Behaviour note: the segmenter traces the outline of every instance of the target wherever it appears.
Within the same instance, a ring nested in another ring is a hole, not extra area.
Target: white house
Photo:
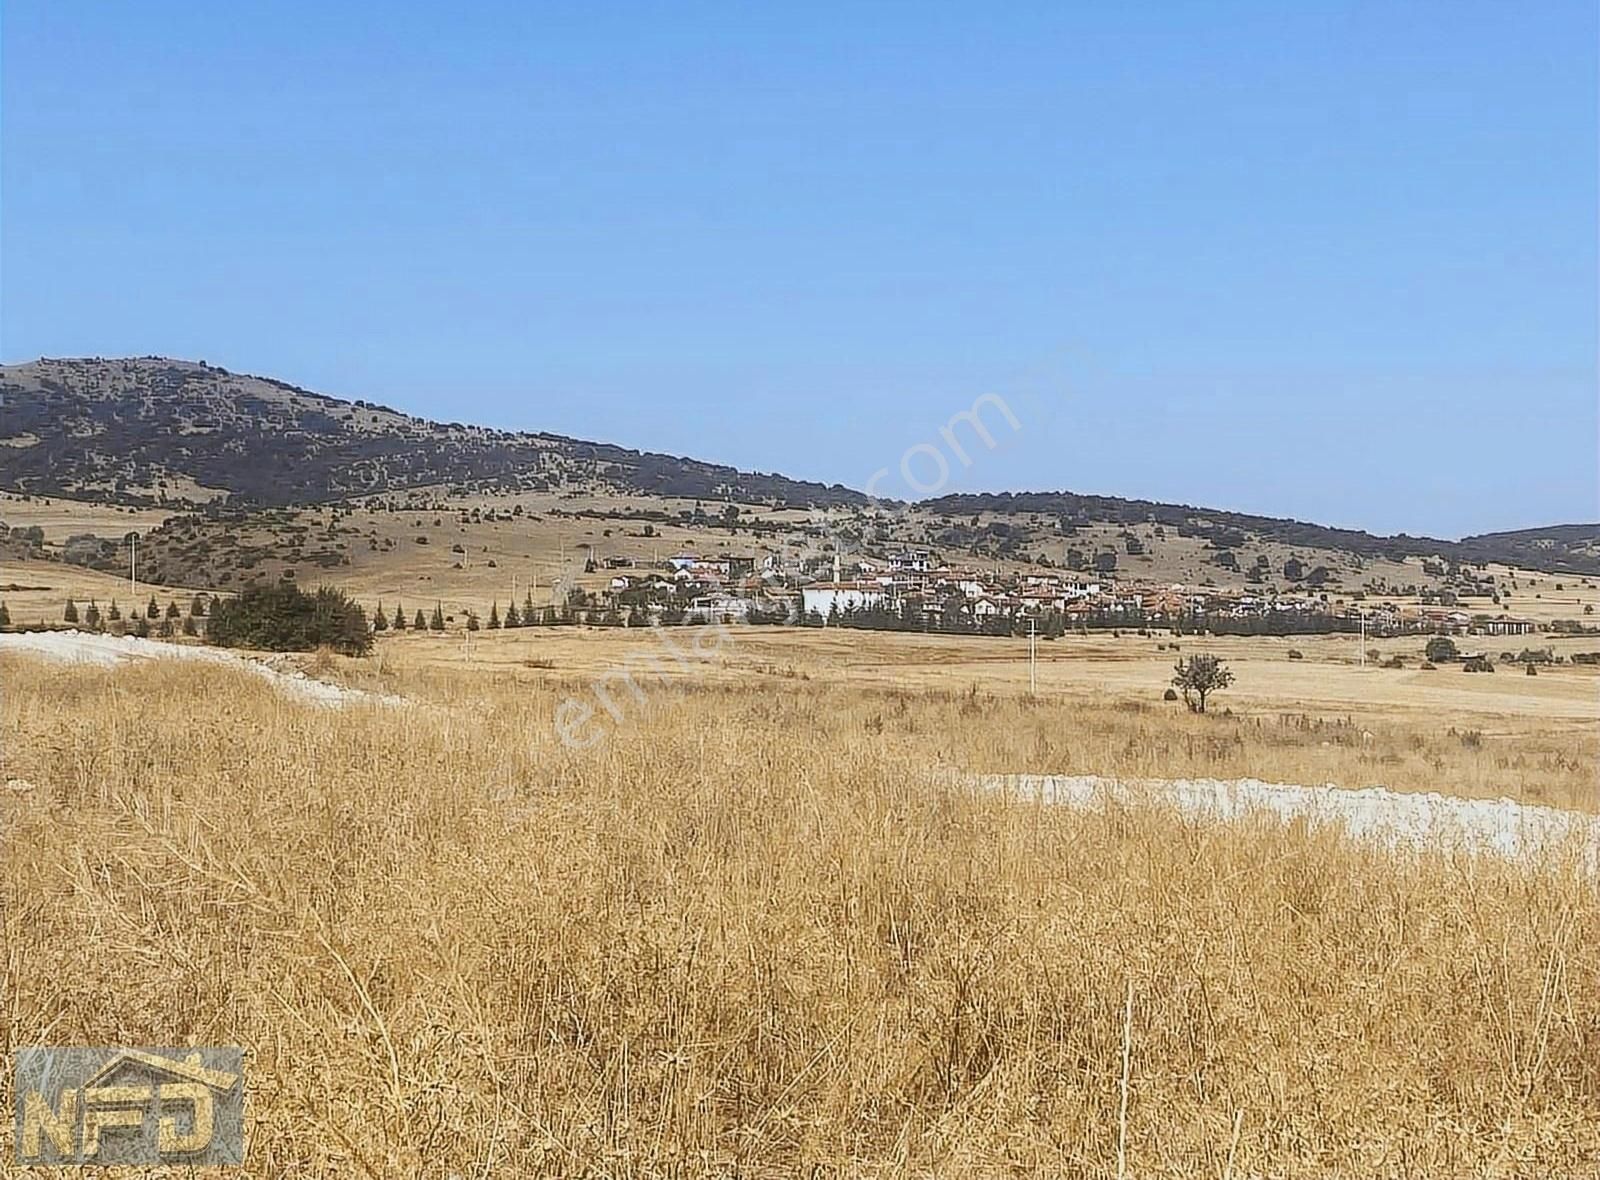
[[[850,609],[860,609],[882,603],[885,597],[882,587],[875,583],[865,582],[828,582],[802,587],[802,608],[807,615],[814,611],[826,619],[835,608],[841,613]]]

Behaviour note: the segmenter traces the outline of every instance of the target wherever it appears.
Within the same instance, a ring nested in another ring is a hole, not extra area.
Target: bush
[[[1163,700],[1170,702],[1179,700],[1179,695],[1175,688],[1168,687],[1163,694]]]
[[[1455,660],[1458,655],[1458,650],[1453,640],[1446,636],[1437,636],[1429,640],[1425,648],[1425,656],[1428,661],[1434,663],[1449,662]]]
[[[372,643],[363,609],[340,590],[323,587],[310,594],[290,583],[281,584],[248,588],[237,598],[216,601],[212,606],[206,637],[211,644],[280,651],[307,650],[325,645],[346,654],[365,654]]]
[[[1304,660],[1304,655],[1300,650],[1290,648],[1287,654],[1287,658],[1291,660]]]
[[[1484,672],[1493,673],[1495,669],[1493,662],[1483,656],[1475,656],[1463,662],[1463,670],[1470,673],[1477,672]]]

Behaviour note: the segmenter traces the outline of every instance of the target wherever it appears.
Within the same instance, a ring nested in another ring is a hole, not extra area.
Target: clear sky
[[[163,354],[198,359],[449,420],[552,431],[861,486],[984,392],[1004,397],[1022,428],[954,473],[948,489],[1061,489],[1174,500],[1375,529],[1448,534],[1597,518],[1597,21],[1594,0],[1570,3],[726,4],[91,3],[6,0],[0,32],[0,356]],[[876,490],[906,495],[896,474]]]

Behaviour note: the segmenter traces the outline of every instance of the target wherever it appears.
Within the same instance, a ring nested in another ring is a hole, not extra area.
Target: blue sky
[[[0,356],[164,354],[198,359],[441,418],[547,430],[861,486],[984,392],[1004,397],[1022,429],[954,474],[948,490],[1053,488],[1174,500],[1375,529],[1447,535],[1597,517],[1597,15],[1586,3],[807,5],[70,3],[8,0],[0,40]]]

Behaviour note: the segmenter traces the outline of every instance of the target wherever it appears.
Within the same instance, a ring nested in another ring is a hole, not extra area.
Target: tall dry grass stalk
[[[1010,770],[1034,752],[1094,749],[1102,773],[1160,763],[1109,710],[1041,717],[1007,701],[846,691],[796,683],[656,694],[653,708],[588,753],[563,750],[549,732],[561,688],[502,676],[428,674],[399,685],[427,706],[320,711],[286,701],[257,679],[203,666],[66,671],[6,660],[1,773],[37,784],[4,800],[5,1049],[39,1043],[243,1044],[248,1050],[248,1172],[261,1176],[1000,1174],[1127,1176],[1579,1176],[1600,1154],[1600,899],[1575,868],[1394,856],[1323,833],[1260,824],[1213,828],[1158,811],[1071,813],[961,788],[925,770],[943,760]],[[1140,740],[1173,753],[1206,733],[1189,719],[1134,713]],[[1249,735],[1225,756],[1249,765]]]

